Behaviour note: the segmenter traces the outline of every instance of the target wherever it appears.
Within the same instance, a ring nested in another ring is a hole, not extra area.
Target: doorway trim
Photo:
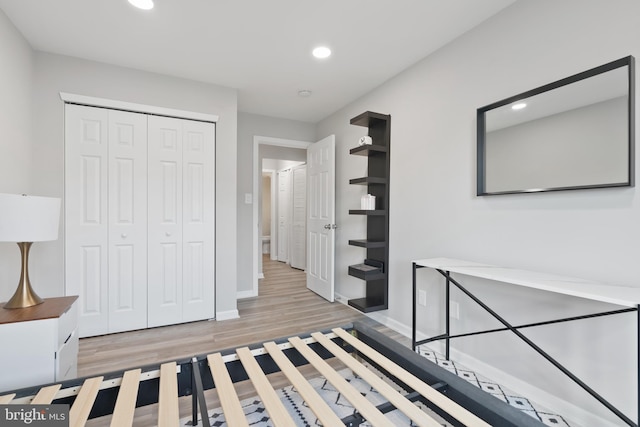
[[[238,292],[237,297],[239,299],[258,296],[258,277],[259,273],[258,264],[259,257],[262,256],[259,241],[260,237],[258,232],[259,216],[259,187],[262,175],[260,168],[259,149],[261,145],[267,145],[290,148],[307,149],[313,142],[262,136],[257,135],[253,137],[253,161],[252,165],[253,185],[253,229],[252,250],[253,258],[252,267],[253,271],[252,278],[253,285],[251,290]]]

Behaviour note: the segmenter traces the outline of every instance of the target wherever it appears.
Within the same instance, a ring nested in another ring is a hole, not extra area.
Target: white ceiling
[[[236,88],[238,92],[238,107],[241,111],[311,122],[317,122],[361,96],[514,2],[514,0],[156,0],[156,7],[150,11],[135,10],[126,0],[0,0],[0,7],[36,50],[71,56]],[[311,55],[311,48],[324,43],[333,50],[333,56],[319,61]],[[303,99],[296,94],[301,89],[312,90],[312,96]]]

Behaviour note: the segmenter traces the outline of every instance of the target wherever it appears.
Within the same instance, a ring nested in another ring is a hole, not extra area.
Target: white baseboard
[[[590,426],[597,425],[603,427],[615,427],[615,424],[571,403],[561,399],[548,392],[533,386],[495,367],[478,360],[467,354],[451,348],[451,359],[465,367],[482,375],[511,390],[516,391],[532,401],[578,425],[586,425]],[[366,313],[366,315],[406,337],[411,338],[412,328],[390,317],[384,312]],[[437,341],[426,345],[440,354],[444,354],[444,342]],[[348,298],[336,293],[336,300],[347,306]],[[418,332],[418,341],[428,337]]]
[[[221,321],[239,318],[239,313],[237,309],[236,310],[232,310],[221,312],[217,312],[216,315],[216,319],[217,321]]]
[[[245,291],[240,291],[236,293],[236,298],[239,299],[249,298],[258,296],[258,294],[256,291],[252,290],[249,290]]]

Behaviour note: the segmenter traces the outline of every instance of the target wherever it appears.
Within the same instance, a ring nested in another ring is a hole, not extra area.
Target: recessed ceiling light
[[[525,103],[516,103],[518,104],[514,104],[511,108],[514,110],[519,110],[524,108],[528,105]]]
[[[130,4],[140,9],[147,10],[153,9],[154,5],[153,0],[128,0]]]
[[[331,55],[331,51],[328,47],[324,46],[320,46],[313,49],[312,53],[314,57],[322,59],[325,58],[329,57]]]
[[[305,90],[300,90],[298,91],[298,95],[301,97],[310,97],[312,93],[310,90],[303,89]]]

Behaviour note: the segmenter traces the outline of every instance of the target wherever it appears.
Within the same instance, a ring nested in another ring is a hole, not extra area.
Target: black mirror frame
[[[620,187],[633,187],[635,183],[635,61],[633,56],[628,56],[559,80],[502,100],[477,109],[477,196],[542,192],[566,190]],[[504,191],[498,192],[486,192],[486,172],[485,168],[486,156],[486,127],[485,114],[490,110],[536,95],[600,74],[620,68],[628,66],[628,182],[607,184],[564,187],[557,187],[542,189]]]

